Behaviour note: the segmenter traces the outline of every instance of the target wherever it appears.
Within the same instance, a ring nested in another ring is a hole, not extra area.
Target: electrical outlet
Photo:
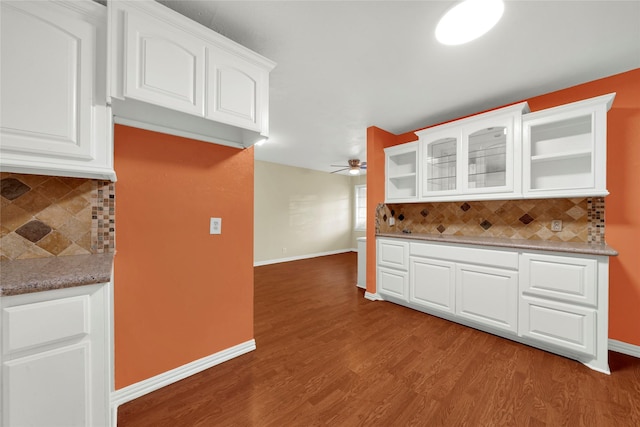
[[[284,247],[282,249],[282,254],[286,254],[287,253],[287,249],[288,248]]]
[[[210,218],[210,234],[221,234],[221,218]]]
[[[389,225],[391,226],[395,225],[395,219],[394,217],[390,217],[389,220]]]
[[[562,231],[562,220],[552,220],[551,223],[551,230],[557,232]]]

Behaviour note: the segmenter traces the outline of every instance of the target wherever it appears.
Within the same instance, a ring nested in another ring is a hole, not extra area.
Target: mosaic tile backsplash
[[[5,173],[0,173],[0,259],[22,259],[113,252],[115,248],[115,187],[113,182],[88,179]]]
[[[480,236],[549,241],[559,241],[589,243],[604,243],[605,228],[604,223],[604,198],[593,198],[485,201],[391,204],[379,204],[376,213],[376,231],[382,233],[408,231],[415,233],[439,234],[463,236]],[[562,220],[562,231],[558,232],[551,230],[551,220]],[[389,225],[390,217],[395,217],[395,225]]]

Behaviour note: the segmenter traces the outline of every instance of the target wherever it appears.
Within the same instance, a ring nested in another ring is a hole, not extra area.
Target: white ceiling
[[[256,159],[323,171],[332,171],[331,164],[345,164],[348,158],[366,159],[366,128],[374,125],[394,133],[401,133],[640,67],[640,1],[507,1],[503,18],[494,29],[478,40],[462,46],[442,46],[434,39],[434,30],[440,16],[455,3],[447,1],[194,1],[160,1],[182,14],[265,56],[278,64],[271,74],[270,91],[270,141],[254,150]]]

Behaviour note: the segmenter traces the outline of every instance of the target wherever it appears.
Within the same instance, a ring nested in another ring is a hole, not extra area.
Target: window
[[[354,198],[355,224],[354,229],[357,231],[366,231],[366,185],[355,185]]]

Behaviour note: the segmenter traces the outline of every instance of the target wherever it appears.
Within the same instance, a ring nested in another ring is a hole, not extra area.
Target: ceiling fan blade
[[[347,168],[350,166],[348,165],[329,165],[332,167],[343,167]]]
[[[337,170],[329,173],[331,173],[331,174],[339,172],[346,170],[350,169],[348,168],[350,167],[345,167],[347,168]]]
[[[360,164],[362,168],[366,168],[367,164],[367,162],[361,162],[361,164]]]

